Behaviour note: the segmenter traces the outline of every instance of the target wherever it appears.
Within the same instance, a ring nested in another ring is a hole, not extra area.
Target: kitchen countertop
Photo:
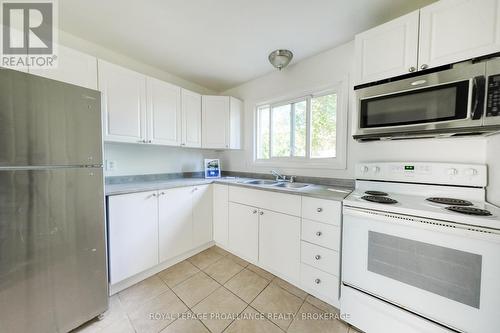
[[[219,179],[191,178],[181,178],[162,180],[134,182],[130,182],[115,184],[110,184],[105,186],[105,193],[107,196],[112,195],[116,195],[139,192],[159,190],[216,183],[269,191],[317,198],[331,200],[336,200],[341,201],[352,192],[352,188],[330,185],[318,185],[312,184],[305,188],[301,189],[294,189],[278,188],[267,185],[258,185],[246,184],[243,182],[253,180],[249,178],[224,177]]]

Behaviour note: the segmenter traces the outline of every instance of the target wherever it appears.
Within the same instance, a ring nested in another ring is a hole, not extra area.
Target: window
[[[338,157],[338,127],[338,116],[337,112],[339,101],[338,91],[330,91],[325,93],[305,97],[284,102],[264,104],[257,107],[256,148],[255,160],[262,163],[271,162],[282,163],[284,167],[291,163],[302,164],[318,164],[330,162]]]

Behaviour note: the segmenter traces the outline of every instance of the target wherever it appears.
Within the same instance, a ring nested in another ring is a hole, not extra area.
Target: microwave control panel
[[[486,108],[486,117],[496,117],[500,115],[500,74],[496,75],[489,76],[488,81],[487,107]]]

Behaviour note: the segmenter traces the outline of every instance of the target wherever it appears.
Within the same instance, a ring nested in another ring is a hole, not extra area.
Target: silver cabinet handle
[[[409,69],[409,72],[412,73],[416,71],[416,68],[413,66],[412,65]]]
[[[320,255],[316,255],[315,258],[316,260],[320,260],[321,258],[321,256]]]
[[[322,233],[323,232],[319,231],[317,232],[316,233],[316,234],[318,237],[322,235]]]
[[[321,282],[321,280],[317,278],[316,280],[315,278],[315,283],[318,284],[322,283]]]
[[[260,210],[259,215],[264,215],[264,213],[265,212],[261,211]]]
[[[422,69],[420,70],[424,70],[428,68],[428,65],[426,64],[422,64],[420,68]]]
[[[255,214],[259,211],[255,210],[252,210],[254,211],[251,213]]]
[[[323,211],[323,208],[317,208],[317,212],[320,213]]]

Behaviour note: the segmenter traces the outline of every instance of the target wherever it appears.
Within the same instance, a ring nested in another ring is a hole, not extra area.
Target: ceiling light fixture
[[[273,66],[279,70],[281,70],[287,66],[289,64],[293,57],[293,53],[291,51],[283,49],[279,49],[270,53],[268,58],[270,62]]]

